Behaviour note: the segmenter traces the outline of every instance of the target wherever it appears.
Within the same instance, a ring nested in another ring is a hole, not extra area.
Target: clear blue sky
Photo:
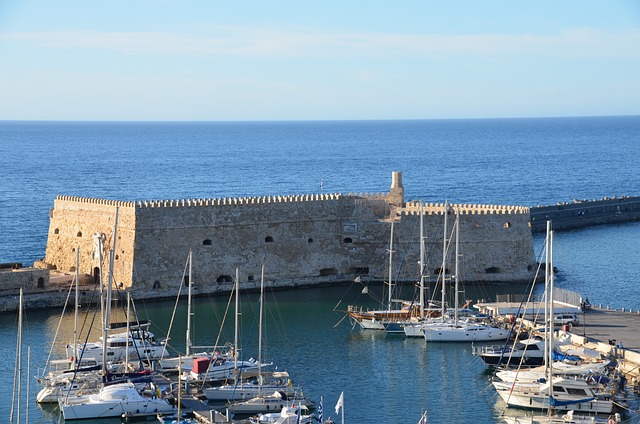
[[[88,0],[0,0],[0,120],[265,120],[410,119],[606,115],[640,115],[640,2],[636,0],[547,0],[525,1],[471,0],[341,1]]]

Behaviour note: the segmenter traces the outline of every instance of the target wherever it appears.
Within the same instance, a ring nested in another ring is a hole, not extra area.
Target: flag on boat
[[[335,407],[335,410],[336,414],[339,414],[341,408],[343,408],[344,404],[344,392],[341,392],[341,394],[337,403]]]
[[[323,421],[323,397],[321,396],[318,408],[317,409],[317,417],[319,422],[322,423]]]

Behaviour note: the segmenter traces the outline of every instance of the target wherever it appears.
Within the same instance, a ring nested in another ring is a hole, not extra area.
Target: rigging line
[[[175,316],[176,316],[177,309],[180,298],[181,292],[183,287],[188,265],[189,259],[187,258],[178,290],[178,292],[172,313],[171,318],[165,339],[166,340],[165,345],[167,348],[169,345],[170,335],[172,328]],[[164,350],[160,359],[161,361],[164,357]],[[178,350],[178,356],[180,353]]]
[[[54,344],[57,339],[63,318],[65,314],[67,305],[70,298],[71,292],[72,287],[74,287],[75,273],[70,286],[61,315],[57,325],[56,329],[46,361],[45,365],[43,369],[41,377],[44,377],[48,366],[50,362],[51,358],[53,352]]]

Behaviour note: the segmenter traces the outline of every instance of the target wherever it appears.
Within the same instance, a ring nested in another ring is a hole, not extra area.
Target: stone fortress
[[[423,217],[426,272],[434,279],[442,265],[445,204],[424,204],[422,215],[419,201],[405,201],[401,172],[393,172],[390,192],[382,194],[318,194],[240,198],[194,199],[133,202],[63,196],[58,196],[51,211],[46,258],[35,265],[73,274],[76,266],[76,250],[80,249],[79,272],[96,277],[99,269],[95,235],[100,234],[103,240],[103,272],[106,278],[117,213],[117,227],[114,254],[113,280],[118,287],[130,289],[146,298],[174,297],[182,281],[189,250],[193,255],[192,279],[198,294],[230,291],[237,271],[242,288],[259,288],[263,263],[268,287],[287,287],[332,284],[360,280],[381,282],[387,280],[391,222],[394,231],[392,274],[396,282],[415,282],[419,280],[420,240],[420,217]],[[528,207],[483,205],[452,205],[448,207],[448,239],[452,242],[448,251],[447,270],[454,271],[452,229],[457,209],[460,217],[459,228],[460,280],[466,282],[529,282],[536,264],[530,222],[530,212]]]

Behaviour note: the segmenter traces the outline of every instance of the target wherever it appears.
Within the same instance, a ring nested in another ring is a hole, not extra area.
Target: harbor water
[[[392,171],[402,171],[406,198],[429,201],[533,206],[565,201],[640,194],[640,117],[592,118],[339,122],[115,123],[35,122],[0,122],[0,147],[2,178],[0,185],[0,262],[22,262],[25,266],[44,256],[50,209],[57,194],[125,200],[198,198],[337,192],[387,192]],[[374,300],[361,294],[361,286],[346,284],[340,286],[268,292],[263,358],[290,373],[316,403],[323,397],[325,415],[339,420],[333,408],[344,390],[346,423],[415,423],[426,409],[430,421],[450,423],[496,423],[503,407],[489,384],[487,369],[466,344],[438,344],[354,329],[340,311],[350,304],[377,306]],[[554,263],[560,269],[556,281],[561,288],[582,293],[595,305],[640,310],[637,283],[640,278],[640,223],[626,223],[556,233]],[[54,339],[62,311],[27,311],[23,344],[31,349],[30,372],[34,376],[46,363],[53,342],[53,357],[61,355],[64,345],[71,340],[73,320],[68,310]],[[194,302],[195,344],[233,341],[233,327],[228,318],[219,336],[228,297],[198,297]],[[0,314],[0,336],[3,361],[0,366],[0,403],[10,406],[15,364],[16,314]],[[256,293],[242,295],[241,345],[247,357],[257,357]],[[138,314],[153,321],[152,332],[161,337],[166,335],[174,303],[135,299]],[[498,294],[522,295],[524,286],[504,284],[485,286],[467,284],[465,298],[490,300]],[[39,387],[31,379],[28,415],[31,423],[59,422],[56,409],[37,406],[34,400]],[[169,343],[177,352],[184,348],[186,304],[181,300]],[[536,252],[541,249],[543,235],[535,235]],[[369,290],[381,298],[380,286]]]

